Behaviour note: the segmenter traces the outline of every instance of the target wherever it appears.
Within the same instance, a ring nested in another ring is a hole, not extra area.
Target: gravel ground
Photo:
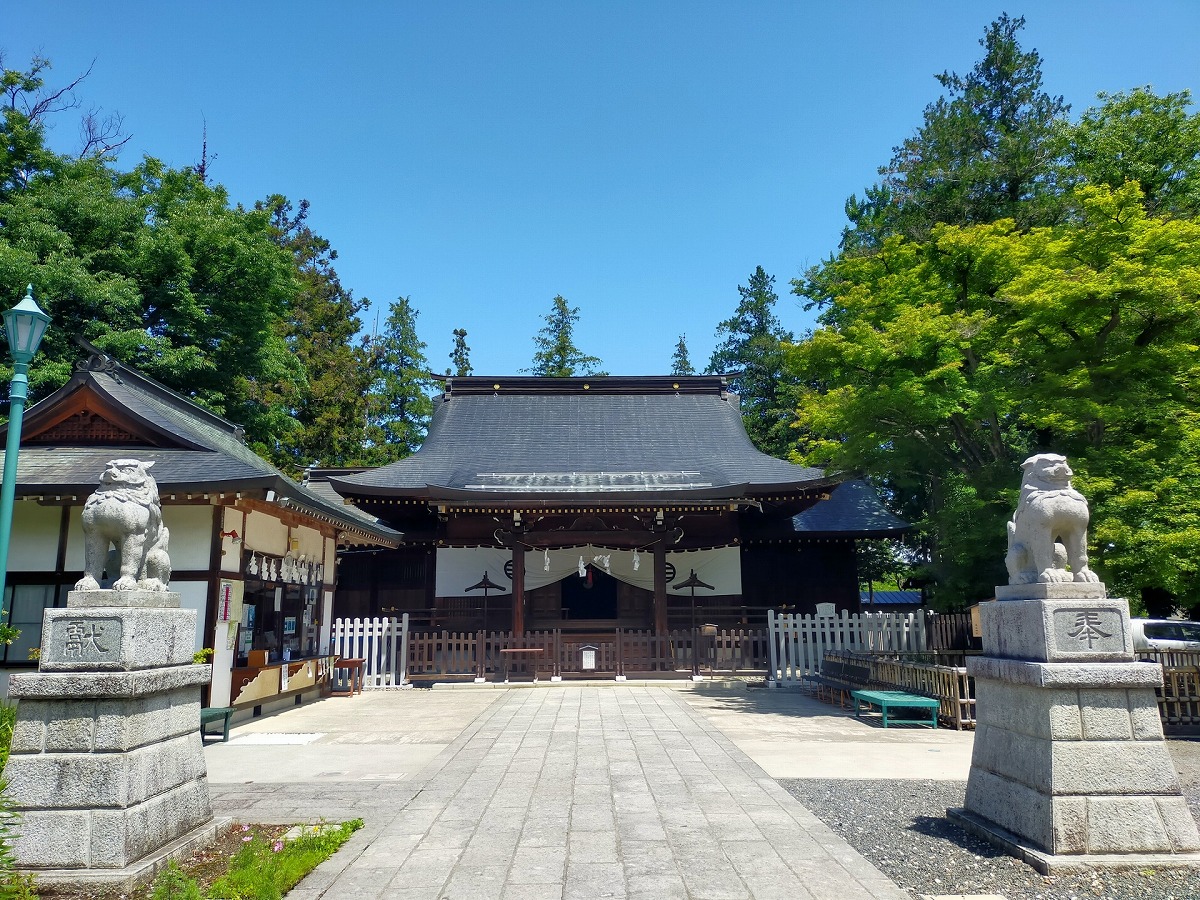
[[[1010,900],[1078,900],[1100,897],[1110,900],[1195,900],[1200,897],[1200,871],[1180,869],[1103,872],[1047,877],[962,830],[945,817],[946,808],[963,806],[966,782],[850,780],[784,780],[779,782],[803,804],[895,882],[915,895],[994,894]],[[1192,815],[1200,819],[1200,741],[1168,741]]]

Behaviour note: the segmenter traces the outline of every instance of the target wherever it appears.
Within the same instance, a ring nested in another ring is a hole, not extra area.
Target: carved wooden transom
[[[38,434],[27,437],[23,442],[29,444],[88,445],[140,444],[145,442],[125,429],[111,423],[101,415],[85,408]]]

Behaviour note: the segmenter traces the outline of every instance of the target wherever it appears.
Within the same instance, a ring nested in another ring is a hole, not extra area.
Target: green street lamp
[[[28,370],[51,319],[34,301],[32,285],[28,285],[25,297],[14,307],[2,314],[15,371],[10,386],[10,407],[2,485],[0,489],[0,603],[4,597],[16,482],[17,464],[24,408],[28,393]]]

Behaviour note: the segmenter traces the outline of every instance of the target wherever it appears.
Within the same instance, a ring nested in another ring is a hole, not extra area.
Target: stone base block
[[[979,608],[985,656],[1043,662],[1128,662],[1134,659],[1127,601],[1119,599],[1102,598],[1027,600],[1023,602],[999,602],[982,604]],[[1055,587],[1049,584],[1016,587]]]
[[[969,833],[986,841],[1026,863],[1043,875],[1071,874],[1097,870],[1130,870],[1180,868],[1200,869],[1200,852],[1160,853],[1123,853],[1062,855],[1050,853],[1033,846],[1026,840],[988,820],[963,809],[947,809],[947,817]]]
[[[151,669],[146,669],[123,672],[64,672],[17,674],[9,677],[9,697],[23,701],[32,699],[57,701],[90,698],[115,699],[140,699],[190,686],[196,688],[209,683],[211,676],[211,666],[207,664],[190,664]]]
[[[191,831],[213,820],[205,776],[125,809],[34,809],[23,811],[18,836],[13,848],[19,867],[31,869],[117,869],[128,866]]]
[[[1182,795],[1125,793],[1118,795],[1075,794],[1049,794],[1007,777],[979,770],[973,766],[968,784],[965,807],[966,811],[1015,835],[1039,850],[1056,855],[1147,853],[1169,854],[1200,851],[1200,836]]]
[[[964,812],[1012,835],[1027,845],[1052,856],[1200,853],[1200,835],[1181,792],[1177,774],[1164,742],[1153,688],[1161,679],[1161,667],[1140,663],[1032,662],[984,657],[971,660],[968,669],[976,678],[977,726]]]
[[[204,777],[207,770],[197,723],[187,734],[125,752],[110,753],[68,752],[13,754],[4,770],[13,805],[25,815],[35,810],[108,809],[128,809]]]
[[[70,671],[121,671],[190,664],[193,660],[197,615],[195,610],[187,609],[90,607],[86,608],[50,609],[45,611],[39,668],[41,672]]]
[[[120,591],[107,589],[92,591],[69,591],[67,599],[67,608],[108,607],[157,608],[180,608],[180,594],[170,591],[124,590]]]

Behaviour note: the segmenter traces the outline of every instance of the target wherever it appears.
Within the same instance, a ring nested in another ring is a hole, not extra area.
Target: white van
[[[1133,618],[1131,624],[1134,650],[1189,651],[1200,651],[1200,622],[1156,619],[1143,619]]]

